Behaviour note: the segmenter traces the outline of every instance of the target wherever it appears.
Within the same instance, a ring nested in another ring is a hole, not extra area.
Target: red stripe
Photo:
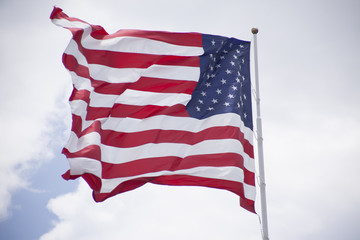
[[[136,53],[118,52],[107,50],[96,50],[86,49],[82,47],[81,42],[77,42],[79,47],[79,51],[83,54],[89,64],[99,64],[115,68],[147,68],[155,64],[162,65],[180,66],[199,67],[199,58],[196,56],[191,57],[181,56],[177,56],[157,55]]]
[[[139,80],[133,83],[110,83],[102,81],[92,79],[92,85],[95,89],[93,90],[98,93],[104,94],[119,95],[127,89],[137,90],[144,91],[164,93],[180,93],[191,94],[195,88],[198,82],[191,81],[187,81],[166,79],[157,78],[141,77]]]
[[[72,93],[69,99],[69,101],[77,100],[81,100],[87,102],[85,103],[89,103],[90,99],[90,92],[87,90],[83,90],[85,89],[78,90],[75,88],[74,88]]]
[[[240,196],[240,197],[245,199],[243,184],[238,182],[228,180],[218,179],[207,178],[194,176],[184,175],[164,175],[155,178],[151,181],[152,183],[168,185],[189,186],[203,186],[221,189],[224,189],[232,192]]]
[[[74,72],[79,76],[85,78],[90,79],[90,76],[88,67],[84,66],[79,64],[77,60],[74,56],[64,53],[63,56],[62,60],[65,67],[66,68],[70,71]]]
[[[185,117],[189,117],[188,113],[186,110],[185,106],[181,104],[174,105],[170,107],[166,106],[157,106],[151,105],[141,106],[137,106],[121,104],[115,104],[113,108],[111,113],[111,117],[128,117],[142,119],[158,115],[178,116]]]
[[[72,17],[70,17],[66,14],[64,13],[62,9],[54,6],[54,8],[50,16],[50,19],[65,19],[69,21],[77,21],[85,23],[88,23],[80,19]]]
[[[94,32],[91,34],[94,38],[99,39],[109,39],[117,37],[126,37],[124,36],[132,37],[136,37],[145,38],[153,40],[160,41],[176,45],[185,46],[202,47],[202,34],[198,33],[177,33],[161,31],[156,31],[136,30],[121,30],[113,34],[109,35],[100,34],[100,32]]]
[[[253,147],[248,140],[244,138],[244,134],[240,130],[238,127],[227,126],[223,127],[214,127],[206,129],[196,133],[192,132],[177,130],[168,130],[154,129],[145,131],[130,133],[118,132],[110,130],[101,130],[102,144],[115,147],[123,148],[134,147],[150,143],[180,143],[192,145],[199,143],[205,140],[226,139],[236,139],[240,141],[244,148],[244,152],[252,158],[253,158]]]
[[[162,55],[148,54],[136,53],[120,52],[108,50],[96,50],[84,48],[82,44],[82,36],[84,32],[83,30],[78,30],[74,32],[73,40],[77,43],[79,51],[83,54],[89,64],[99,64],[104,65],[109,67],[120,68],[147,68],[155,64],[162,65],[181,66],[200,67],[200,60],[198,56],[188,56]]]
[[[119,95],[128,89],[157,92],[168,93],[182,93],[191,94],[195,88],[198,83],[193,81],[188,81],[167,79],[144,77],[142,77],[137,81],[133,83],[111,83],[99,80],[96,80],[90,77],[89,71],[88,67],[79,64],[74,56],[66,54],[63,54],[63,61],[64,65],[68,70],[73,72],[77,75],[81,77],[86,78],[90,80],[95,92],[103,94],[108,94]]]
[[[149,182],[165,185],[190,186],[199,186],[215,188],[227,190],[232,192],[240,196],[240,202],[241,206],[250,211],[255,213],[254,205],[254,201],[245,198],[243,184],[238,182],[216,179],[205,178],[186,175],[171,175],[169,176],[162,176],[156,177],[140,178],[127,181],[118,185],[112,192],[108,193],[100,193],[97,191],[93,191],[93,197],[96,202],[100,202],[105,200],[108,198],[118,194],[124,192],[135,189]]]
[[[227,126],[223,127],[216,127],[208,128],[204,130],[197,132],[193,132],[177,130],[169,130],[155,129],[138,132],[127,133],[125,132],[118,132],[110,130],[101,130],[102,144],[115,147],[122,148],[127,148],[134,147],[150,143],[180,143],[192,145],[196,144],[205,140],[220,139],[238,139],[240,135],[240,131],[238,127]]]
[[[72,127],[71,131],[75,133],[77,136],[79,138],[85,135],[86,134],[94,132],[100,133],[101,131],[101,123],[98,121],[94,121],[90,126],[83,130],[82,127],[82,121],[81,117],[74,114],[72,114]]]
[[[81,117],[74,114],[72,114],[72,126],[71,131],[75,133],[80,133],[82,130],[82,121]]]
[[[111,116],[112,117],[122,118],[127,117],[139,119],[142,119],[150,117],[159,115],[163,115],[183,117],[189,117],[188,113],[186,110],[185,106],[180,104],[170,107],[156,106],[152,105],[142,106],[138,106],[119,104],[114,104],[113,108],[108,108],[94,107],[88,106],[86,120],[95,120],[97,119]]]
[[[217,154],[208,154],[189,156],[183,158],[174,156],[170,156],[162,157],[141,159],[121,164],[115,164],[102,162],[102,177],[106,179],[128,177],[154,172],[165,171],[163,170],[174,171],[204,166],[213,167],[235,166],[241,168],[244,172],[244,182],[255,187],[255,177],[254,173],[246,169],[243,165],[243,158],[241,155],[234,153],[219,153]]]
[[[156,31],[134,30],[121,30],[113,34],[109,34],[105,31],[103,27],[89,24],[92,28],[91,36],[96,39],[102,40],[103,39],[108,39],[127,36],[128,37],[137,37],[150,39],[154,40],[161,41],[176,45],[187,46],[202,47],[202,34],[198,33],[176,33],[161,31]],[[62,9],[55,7],[50,17],[52,19],[65,19],[69,21],[78,21],[87,23],[79,19],[70,17],[61,11]]]
[[[66,157],[70,159],[73,158],[79,158],[79,157],[83,158],[87,158],[101,161],[101,151],[100,146],[96,145],[91,145],[83,148],[79,151],[71,153],[67,148],[63,148],[62,152]]]
[[[87,109],[86,119],[84,120],[94,120],[102,118],[106,118],[110,116],[112,110],[110,109],[112,108],[98,107],[92,107],[88,106]]]
[[[79,116],[73,115],[73,128],[72,130],[79,138],[84,135],[93,132],[98,132],[101,136],[101,143],[109,146],[125,148],[129,147],[133,147],[150,143],[183,143],[193,145],[204,140],[217,139],[238,139],[243,146],[245,152],[249,157],[254,158],[253,146],[245,137],[243,132],[240,131],[238,127],[227,126],[223,127],[214,127],[206,129],[196,133],[186,131],[174,130],[168,130],[154,129],[145,131],[130,133],[118,132],[110,130],[101,130],[101,126],[100,122],[96,121],[93,123],[86,129],[82,131],[81,119]],[[97,112],[94,109],[93,112]]]
[[[199,186],[208,187],[227,190],[232,192],[240,196],[240,202],[241,206],[250,211],[255,213],[254,201],[250,200],[245,197],[243,184],[238,182],[226,180],[219,179],[215,179],[199,177],[186,175],[167,175],[169,176],[163,175],[165,176],[160,176],[156,178],[151,181],[152,183],[168,185],[189,186]]]

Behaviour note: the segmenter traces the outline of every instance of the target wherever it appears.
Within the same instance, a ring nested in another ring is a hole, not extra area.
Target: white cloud
[[[96,203],[92,200],[90,189],[85,182],[81,181],[78,188],[75,192],[66,194],[53,199],[49,202],[48,207],[59,219],[52,230],[42,236],[40,240],[77,239],[81,240],[104,239],[212,239],[237,239],[241,236],[245,239],[259,239],[260,235],[257,216],[239,207],[238,197],[232,193],[220,190],[195,187],[176,187],[160,186],[149,184],[133,191],[121,194],[100,203]]]
[[[14,4],[8,4],[0,11],[1,19],[0,35],[7,36],[0,38],[0,45],[2,49],[0,59],[0,77],[1,81],[0,94],[0,111],[1,115],[0,122],[1,129],[0,148],[0,220],[4,220],[10,214],[11,198],[12,193],[18,189],[32,187],[28,180],[32,172],[44,162],[53,157],[51,148],[53,143],[66,141],[63,136],[51,136],[56,129],[64,126],[68,107],[63,99],[69,90],[70,79],[61,65],[61,57],[62,51],[59,46],[65,47],[65,41],[56,39],[56,33],[52,34],[55,28],[51,24],[49,19],[48,24],[44,24],[38,19],[43,16],[26,8],[26,18],[35,19],[32,23],[18,19],[23,13],[24,9]],[[58,42],[55,49],[49,42]],[[12,15],[14,9],[16,9],[17,15]],[[45,36],[44,32],[50,34]]]

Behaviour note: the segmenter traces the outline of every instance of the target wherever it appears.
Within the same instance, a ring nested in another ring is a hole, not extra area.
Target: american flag
[[[69,101],[72,113],[72,127],[68,144],[64,147],[63,152],[69,160],[70,168],[63,176],[67,180],[81,177],[85,179],[93,190],[94,201],[102,201],[119,193],[134,189],[149,182],[159,184],[189,186],[203,186],[228,190],[240,196],[240,205],[250,211],[254,212],[255,188],[251,91],[249,58],[250,42],[220,36],[195,33],[180,33],[134,30],[121,30],[113,34],[108,34],[102,27],[89,24],[79,19],[69,17],[59,8],[55,7],[50,17],[54,24],[70,30],[73,36],[63,55],[63,63],[70,73],[73,81],[73,91]]]

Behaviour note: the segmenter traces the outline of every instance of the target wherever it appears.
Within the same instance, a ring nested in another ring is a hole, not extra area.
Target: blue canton
[[[198,83],[186,108],[190,116],[199,119],[203,119],[217,114],[230,113],[230,112],[239,114],[246,127],[253,129],[251,95],[250,68],[249,60],[250,56],[250,42],[239,40],[237,39],[211,35],[203,35],[203,43],[204,53],[200,58],[200,78]]]

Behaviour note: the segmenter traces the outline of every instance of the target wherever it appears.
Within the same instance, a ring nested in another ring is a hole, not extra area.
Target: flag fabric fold
[[[53,23],[71,31],[73,36],[63,55],[64,66],[70,72],[73,82],[73,91],[69,100],[72,114],[72,126],[69,140],[63,151],[69,161],[70,169],[62,176],[67,180],[81,177],[85,179],[93,190],[94,201],[102,201],[117,194],[137,188],[149,182],[168,185],[213,187],[230,191],[240,196],[240,206],[254,213],[255,191],[255,169],[253,147],[253,133],[249,58],[250,42],[220,36],[196,33],[178,33],[158,31],[122,30],[110,35],[103,28],[66,15],[60,8],[55,7],[50,17]]]

